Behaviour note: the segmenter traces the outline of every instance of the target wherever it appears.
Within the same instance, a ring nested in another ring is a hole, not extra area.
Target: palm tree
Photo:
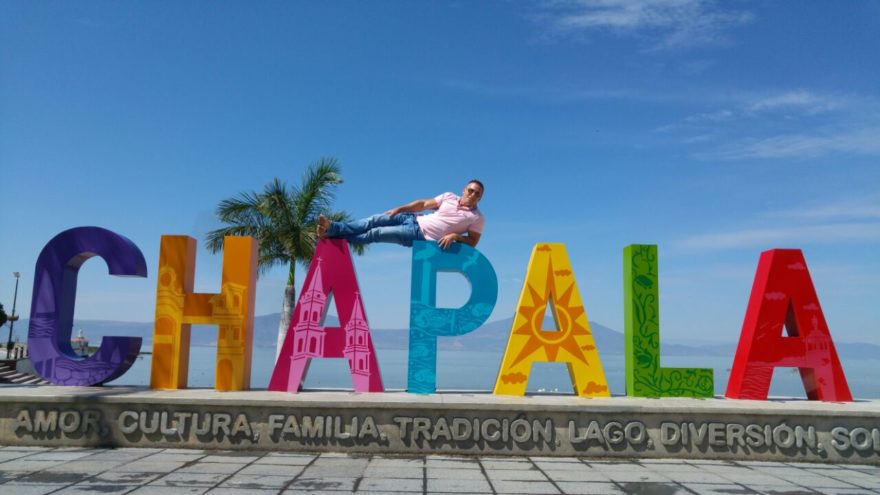
[[[349,216],[343,212],[330,212],[331,203],[334,198],[333,189],[342,182],[339,163],[335,158],[323,158],[307,167],[299,187],[288,187],[282,180],[275,178],[265,186],[263,192],[243,192],[238,197],[222,200],[216,211],[219,220],[228,226],[209,232],[206,237],[207,247],[213,254],[222,251],[225,236],[250,236],[259,240],[259,273],[264,273],[277,266],[288,266],[288,278],[284,294],[276,351],[276,360],[284,341],[295,304],[295,271],[297,263],[307,269],[311,261],[317,241],[316,222],[319,214],[323,214],[332,220],[346,220]],[[363,254],[363,248],[353,247],[357,254]]]

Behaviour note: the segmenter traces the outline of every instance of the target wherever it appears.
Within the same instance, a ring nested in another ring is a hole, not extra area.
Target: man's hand
[[[451,233],[444,236],[437,241],[441,249],[445,250],[459,237],[458,234]]]
[[[385,214],[389,216],[393,216],[400,213],[409,213],[418,212],[426,210],[435,210],[439,208],[439,204],[434,198],[430,198],[426,199],[422,199],[413,201],[405,205],[386,211]]]

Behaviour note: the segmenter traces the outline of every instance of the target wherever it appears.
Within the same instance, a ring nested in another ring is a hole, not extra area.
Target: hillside
[[[439,349],[457,349],[473,351],[501,349],[506,345],[512,324],[513,317],[487,323],[471,333],[457,337],[440,338],[438,344]],[[144,339],[145,346],[151,346],[153,327],[152,322],[128,322],[97,320],[76,320],[73,334],[81,327],[92,345],[99,345],[101,337],[111,335],[138,336]],[[662,354],[672,356],[702,355],[732,358],[736,347],[736,342],[725,343],[686,345],[670,343],[662,343]],[[622,333],[595,322],[589,322],[600,354],[621,355],[624,351],[624,337]],[[280,315],[275,313],[255,317],[254,332],[254,346],[274,347]],[[408,331],[404,329],[388,329],[372,328],[372,333],[375,346],[380,349],[406,349],[408,345]],[[880,346],[872,344],[835,342],[840,356],[845,359],[876,359],[880,354]],[[216,327],[208,325],[192,325],[192,343],[199,346],[212,345],[216,342]],[[19,340],[23,340],[28,321],[24,319],[15,326]],[[339,324],[335,317],[328,316],[328,324]]]

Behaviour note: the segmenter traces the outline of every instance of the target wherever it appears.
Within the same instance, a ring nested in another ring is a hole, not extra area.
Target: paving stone
[[[62,485],[47,485],[27,484],[7,483],[0,486],[1,492],[17,495],[44,495],[58,490],[64,486]]]
[[[426,461],[426,466],[430,468],[432,467],[454,469],[481,469],[480,464],[475,460],[449,459],[437,459],[429,457]]]
[[[123,463],[146,458],[152,455],[151,453],[137,452],[130,452],[127,450],[110,451],[97,454],[90,456],[87,460],[90,462],[106,462]]]
[[[559,482],[609,482],[611,481],[608,475],[597,469],[583,465],[576,469],[544,470],[544,474],[552,480]]]
[[[712,473],[722,477],[730,481],[737,481],[753,475],[757,475],[758,473],[750,468],[734,466],[704,466],[702,471],[708,473]]]
[[[303,471],[304,467],[302,466],[298,466],[271,464],[251,464],[238,471],[236,475],[257,475],[286,476],[290,478],[296,477]]]
[[[205,455],[196,453],[192,454],[171,453],[165,452],[155,453],[146,458],[154,462],[190,462],[202,459],[206,457]]]
[[[368,468],[375,467],[394,467],[398,466],[415,467],[422,467],[426,464],[423,458],[408,458],[386,457],[373,457],[368,464]]]
[[[829,473],[829,476],[835,479],[854,485],[858,487],[876,490],[880,489],[880,476],[875,476],[864,472],[844,470],[845,471],[837,471],[833,473]]]
[[[178,473],[191,473],[214,474],[231,474],[240,470],[246,466],[245,464],[213,463],[202,463],[198,463],[184,466],[175,471]]]
[[[853,470],[865,472],[869,474],[878,475],[876,476],[880,477],[880,466],[864,465],[860,465],[853,464],[849,465],[846,465],[847,468]]]
[[[370,458],[366,456],[354,454],[341,452],[324,452],[320,454],[321,457],[330,458],[346,458],[346,459],[350,458],[354,459],[355,458]]]
[[[432,468],[426,468],[426,478],[435,479],[446,479],[453,478],[462,479],[485,480],[486,478],[482,470],[475,469]]]
[[[765,467],[789,467],[787,463],[783,462],[775,461],[756,461],[742,460],[738,460],[737,463],[741,465],[758,468]]]
[[[68,461],[90,456],[91,454],[86,451],[52,451],[50,452],[41,452],[30,456],[29,459],[33,461]]]
[[[749,488],[765,495],[814,495],[818,492],[801,487],[793,486],[782,487],[777,485],[768,486],[754,485],[749,484],[748,487]]]
[[[686,488],[699,495],[751,495],[756,494],[759,492],[734,484],[684,484]]]
[[[229,474],[192,473],[172,473],[155,480],[149,486],[170,486],[174,487],[187,486],[204,486],[211,487],[223,481]]]
[[[319,466],[311,465],[306,468],[302,474],[302,477],[307,478],[321,478],[325,477],[344,478],[358,478],[362,476],[365,470],[365,467],[337,467]]]
[[[772,486],[776,485],[781,486],[798,486],[791,482],[777,477],[761,473],[756,471],[752,471],[743,475],[732,478],[729,476],[722,474],[722,476],[731,480],[732,481],[746,485],[751,485]]]
[[[124,472],[143,472],[166,473],[172,472],[184,466],[185,463],[179,462],[155,462],[135,460],[125,464],[114,467],[109,471]]]
[[[214,463],[246,464],[254,461],[258,459],[258,456],[250,455],[225,454],[221,455],[208,455],[200,459],[199,462]]]
[[[144,485],[156,479],[162,475],[158,473],[117,472],[116,472],[106,472],[84,480],[78,484],[99,485]]]
[[[531,456],[528,458],[534,462],[561,463],[570,463],[574,462],[578,463],[580,462],[578,459],[570,457],[557,457],[535,456]]]
[[[792,483],[805,487],[813,489],[838,488],[858,488],[857,486],[850,483],[839,480],[829,476],[823,476],[804,471],[799,475],[787,476],[782,478]]]
[[[437,479],[429,478],[427,481],[427,490],[430,492],[439,492],[460,493],[464,492],[473,493],[486,493],[491,491],[488,481],[484,480],[460,479],[452,479],[448,478],[442,479]]]
[[[674,473],[676,476],[680,474],[698,474],[708,472],[708,470],[702,469],[700,467],[681,463],[674,464],[670,463],[664,463],[660,464],[656,463],[651,463],[649,464],[644,464],[644,468],[663,474],[666,473]]]
[[[298,479],[291,484],[290,488],[299,490],[328,491],[352,491],[357,478],[341,478],[323,477],[321,478],[302,478]]]
[[[715,484],[719,484],[730,483],[731,480],[710,472],[696,472],[698,473],[687,472],[667,471],[664,476],[678,483],[692,483]]]
[[[9,481],[14,480],[20,477],[25,476],[30,473],[26,472],[0,472],[0,483],[5,483]]]
[[[209,453],[210,451],[199,449],[170,448],[161,450],[161,453],[166,454],[183,454],[194,455],[198,454],[201,455]]]
[[[138,486],[116,485],[109,485],[101,486],[96,491],[96,487],[91,485],[83,485],[80,484],[66,487],[57,492],[53,492],[53,495],[58,494],[88,493],[93,495],[97,492],[110,494],[117,493],[121,494],[129,492]]]
[[[848,489],[844,488],[824,488],[820,491],[825,495],[862,495],[869,494],[873,495],[880,492],[880,491],[874,491],[858,488],[852,488]]]
[[[537,459],[532,459],[534,465],[543,470],[562,470],[588,468],[587,465],[575,459],[567,458],[566,457],[565,462],[553,462]]]
[[[350,491],[342,490],[337,491],[329,490],[321,490],[305,489],[294,488],[290,489],[287,489],[282,492],[285,495],[294,495],[292,494],[301,495],[339,495],[342,493],[350,493]]]
[[[371,463],[363,473],[364,477],[379,478],[422,479],[424,476],[424,468],[417,466],[399,466],[383,467],[385,466],[376,467]]]
[[[322,455],[313,463],[313,466],[328,467],[353,468],[358,468],[363,469],[369,464],[370,460],[366,458],[350,458],[326,457]]]
[[[15,480],[15,483],[28,484],[56,484],[65,485],[77,483],[92,475],[81,473],[47,472],[43,471],[28,474]]]
[[[162,486],[148,485],[140,487],[128,493],[138,495],[201,495],[211,488],[208,487],[202,487],[192,486],[182,487]]]
[[[572,482],[565,481],[556,483],[564,494],[591,495],[616,495],[626,493],[613,483],[591,482]]]
[[[277,492],[280,489],[285,487],[295,476],[280,476],[252,475],[236,474],[222,483],[217,487],[226,488],[263,489],[273,489]]]
[[[546,481],[548,478],[542,471],[530,466],[530,469],[514,470],[508,470],[504,469],[500,470],[496,469],[486,469],[486,475],[493,483],[497,480],[502,481]]]
[[[309,464],[314,460],[316,456],[299,456],[301,455],[292,456],[269,454],[258,459],[253,464],[291,465],[302,466]]]
[[[657,472],[638,466],[594,466],[594,468],[603,474],[607,475],[612,481],[620,483],[650,483],[669,482],[669,478]]]
[[[548,481],[498,481],[492,480],[492,486],[497,493],[502,494],[556,494],[561,493],[559,489]]]
[[[62,472],[83,473],[93,475],[106,471],[121,464],[122,463],[117,463],[93,461],[78,461],[70,461],[47,468],[44,472]]]
[[[530,461],[526,460],[517,461],[507,460],[498,461],[500,460],[482,459],[479,460],[485,469],[500,470],[513,470],[534,469],[534,465]]]
[[[224,488],[215,488],[210,491],[210,495],[277,495],[279,489],[271,489],[267,490],[261,489],[237,488]]]
[[[34,452],[24,451],[10,451],[0,450],[0,463],[15,459],[32,456]]]
[[[806,470],[785,466],[787,467],[778,467],[752,468],[762,474],[773,476],[786,480],[789,480],[806,474]]]
[[[421,493],[424,481],[419,479],[369,478],[363,478],[358,486],[358,494],[362,491],[393,492],[417,492]]]
[[[691,494],[688,490],[682,486],[674,483],[642,482],[637,482],[633,483],[620,483],[618,484],[623,491],[630,494],[647,495],[678,495]]]
[[[39,471],[62,464],[65,461],[33,461],[28,458],[21,458],[8,461],[0,464],[0,471],[19,471],[32,472]]]
[[[737,466],[736,462],[731,460],[711,459],[683,459],[682,462],[689,464],[700,465],[733,466]]]

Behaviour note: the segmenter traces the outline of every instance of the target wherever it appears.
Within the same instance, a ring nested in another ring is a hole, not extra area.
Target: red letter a
[[[827,401],[853,401],[802,253],[795,249],[774,249],[762,253],[760,259],[726,393],[726,398],[766,400],[774,367],[798,367],[809,399]],[[787,330],[788,337],[781,336],[783,327]]]

